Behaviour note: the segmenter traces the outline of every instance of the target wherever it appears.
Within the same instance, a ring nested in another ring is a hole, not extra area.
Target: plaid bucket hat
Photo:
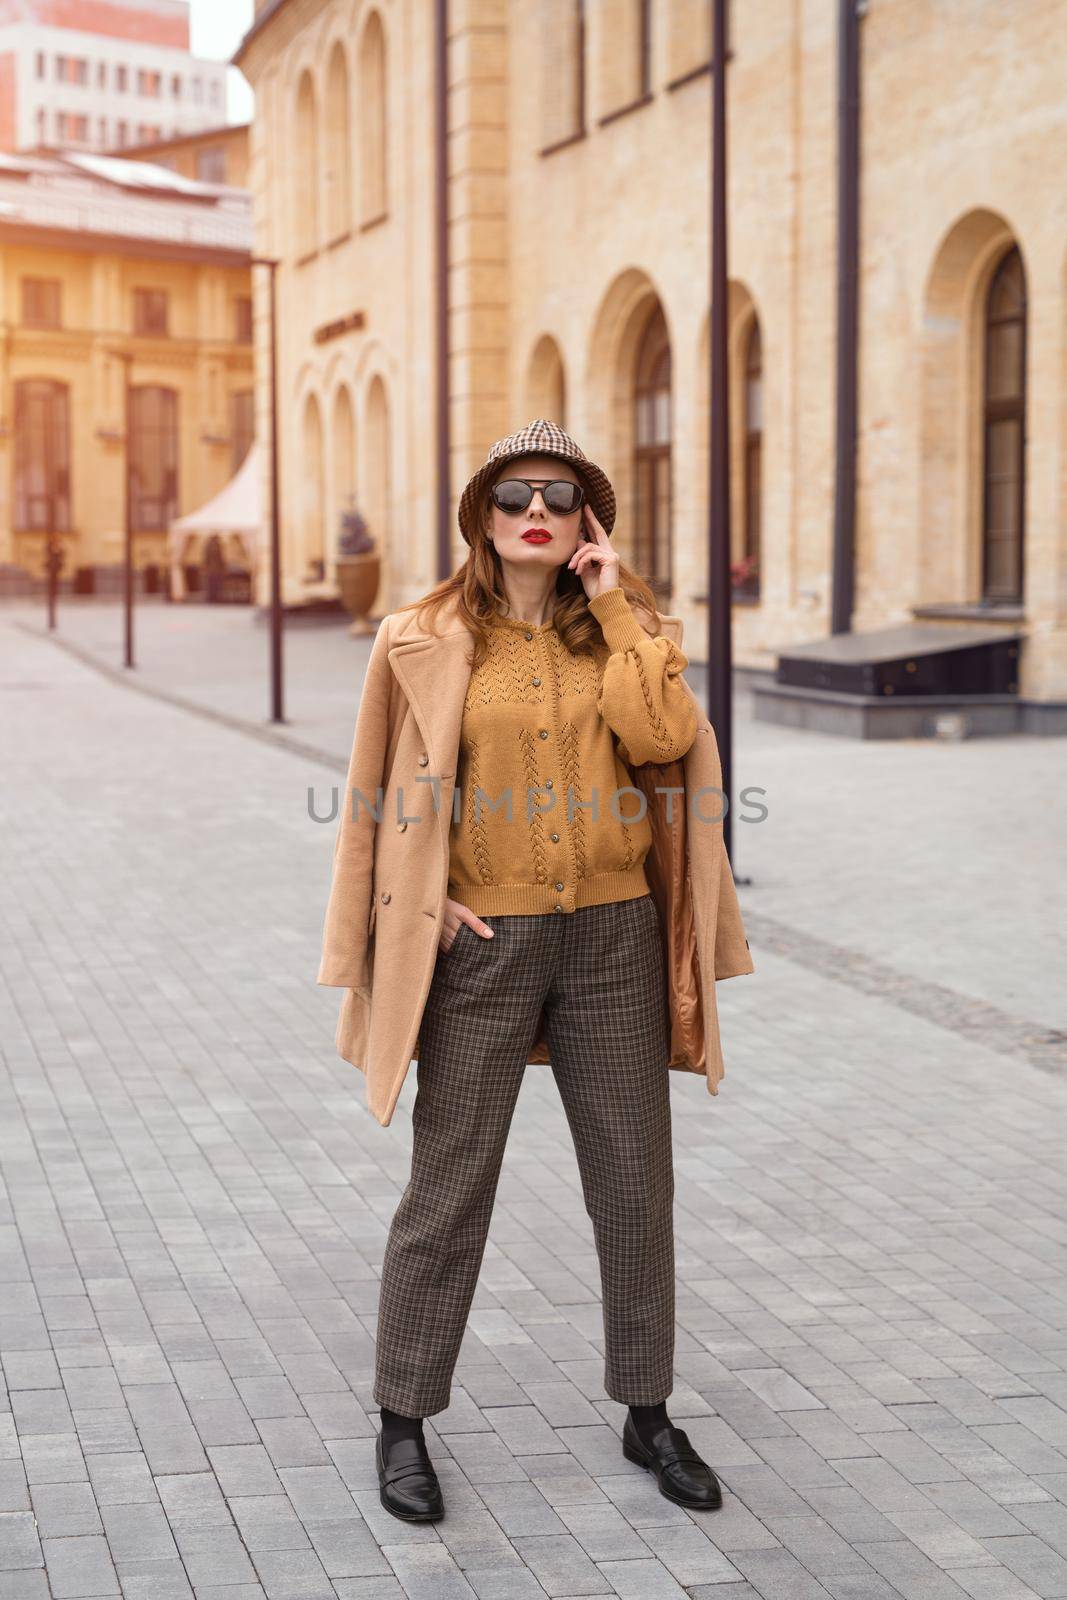
[[[486,461],[470,478],[464,489],[459,502],[458,519],[461,532],[468,545],[472,544],[470,524],[478,491],[487,479],[494,476],[500,466],[508,460],[528,455],[544,455],[553,456],[573,464],[585,484],[593,512],[608,534],[612,531],[616,513],[616,501],[612,486],[605,472],[587,457],[575,441],[555,423],[543,418],[532,421],[515,433],[495,442],[489,449]]]

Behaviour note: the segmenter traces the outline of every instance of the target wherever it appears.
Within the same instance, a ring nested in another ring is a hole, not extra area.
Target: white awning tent
[[[171,575],[171,597],[177,601],[185,598],[183,562],[191,542],[197,539],[205,540],[214,533],[223,541],[228,536],[238,539],[255,583],[265,539],[261,487],[262,457],[258,444],[253,443],[237,473],[216,495],[197,510],[173,521],[168,531],[168,550]]]

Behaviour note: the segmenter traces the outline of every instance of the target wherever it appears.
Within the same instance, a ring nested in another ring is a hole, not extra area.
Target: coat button
[[[428,763],[428,755],[425,753],[420,753],[418,760],[418,764],[425,767]]]
[[[391,899],[391,894],[387,891],[383,891],[380,897],[382,903],[389,903]]]
[[[552,833],[550,836],[552,842],[559,842],[560,836],[556,833]]]
[[[540,677],[533,677],[532,682],[533,686],[540,686],[542,681]]]
[[[555,885],[556,891],[562,891],[565,885],[561,882],[557,882]]]
[[[549,735],[547,729],[540,729],[539,732],[539,737],[542,739],[546,739]]]
[[[402,832],[406,830],[407,825],[408,825],[406,821],[402,821],[397,824],[397,831]]]
[[[549,778],[545,780],[544,788],[551,789],[553,788],[553,780]]]
[[[527,640],[531,640],[533,636],[529,630],[524,633],[524,638]]]

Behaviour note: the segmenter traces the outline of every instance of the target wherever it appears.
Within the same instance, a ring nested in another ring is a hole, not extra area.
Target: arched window
[[[331,520],[331,527],[335,537],[340,534],[342,525],[341,518],[347,512],[361,509],[356,502],[356,441],[353,409],[349,389],[343,383],[337,390],[334,398],[331,436],[332,450],[334,508]]]
[[[360,82],[360,133],[361,221],[366,224],[381,217],[387,211],[387,107],[385,38],[380,16],[375,11],[368,20],[361,39],[359,64]]]
[[[529,377],[526,387],[526,409],[527,415],[552,419],[562,428],[566,428],[566,381],[562,354],[554,336],[545,333],[537,342],[531,359]]]
[[[368,387],[365,404],[365,471],[362,491],[361,507],[387,567],[391,568],[394,556],[392,510],[391,435],[388,400],[381,375],[375,374]],[[411,533],[406,530],[405,519],[400,519],[401,544],[396,553],[397,567],[406,581],[408,574],[404,568],[411,563],[413,557]]]
[[[634,401],[634,482],[635,486],[634,557],[637,569],[658,596],[669,596],[671,585],[670,535],[671,525],[671,358],[667,326],[658,302],[641,339],[636,359]]]
[[[348,70],[346,57],[341,41],[336,41],[331,52],[327,74],[324,151],[324,169],[326,188],[326,216],[327,238],[332,240],[346,233],[351,225],[351,139]]]
[[[299,81],[296,104],[295,157],[293,168],[293,212],[296,247],[299,255],[305,255],[318,248],[318,216],[319,146],[315,91],[310,72],[305,70]]]
[[[1020,252],[1015,246],[1008,251],[992,276],[986,300],[984,355],[984,471],[982,537],[982,600],[1005,603],[1022,601],[1025,488],[1026,335],[1027,309],[1025,276]]]
[[[178,396],[176,390],[156,385],[133,387],[130,392],[130,436],[128,440],[132,526],[136,531],[165,531],[178,512]]]
[[[761,524],[762,405],[763,385],[761,332],[758,318],[753,316],[747,340],[744,373],[743,536],[741,573],[734,587],[734,594],[758,597]]]
[[[70,528],[70,468],[69,391],[66,384],[46,379],[24,379],[15,383],[15,423],[14,480],[15,526],[18,531],[67,532]]]
[[[301,529],[305,566],[304,578],[308,581],[321,580],[325,575],[324,476],[322,419],[318,402],[314,395],[309,395],[305,403],[303,427],[303,458],[300,465],[299,479],[302,491]]]

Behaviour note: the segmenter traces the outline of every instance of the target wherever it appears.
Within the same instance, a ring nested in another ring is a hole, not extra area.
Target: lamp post
[[[836,316],[837,320],[835,434],[835,479],[830,634],[851,632],[855,591],[856,460],[858,388],[860,153],[860,20],[867,8],[860,0],[838,0],[838,116],[837,199],[838,206]]]
[[[47,577],[47,606],[49,631],[54,631],[56,626],[56,608],[59,574],[65,561],[65,553],[55,528],[55,509],[56,497],[54,491],[54,485],[50,485],[48,498],[49,512],[49,530],[46,537],[44,564]]]
[[[284,723],[283,700],[282,624],[281,591],[280,537],[278,506],[278,429],[276,309],[276,273],[279,263],[277,258],[251,257],[251,265],[269,268],[270,412],[270,560],[271,582],[270,617],[271,687],[271,722]]]
[[[123,366],[124,508],[124,666],[134,668],[133,639],[133,537],[131,396],[130,373],[133,356],[129,350],[117,349],[111,353]]]
[[[708,670],[708,713],[716,734],[722,771],[723,839],[728,858],[732,855],[732,818],[730,806],[732,759],[732,701],[730,457],[727,315],[726,19],[726,0],[714,0],[712,19],[712,54],[711,335],[709,475]]]
[[[444,580],[452,570],[450,339],[448,131],[448,56],[449,0],[434,0],[434,73],[433,96],[434,141],[435,343],[436,347],[435,382],[437,487],[436,560],[438,577]]]

